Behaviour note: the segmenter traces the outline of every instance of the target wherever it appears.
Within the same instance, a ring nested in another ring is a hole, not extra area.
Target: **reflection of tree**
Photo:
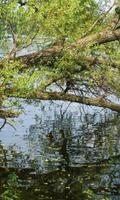
[[[36,124],[30,126],[29,130],[29,134],[27,138],[28,144],[29,142],[29,146],[30,154],[33,155],[34,153],[34,157],[36,160],[39,156],[41,164],[39,163],[42,166],[44,161],[44,165],[54,169],[55,166],[58,167],[62,165],[63,163],[67,163],[68,161],[67,143],[69,142],[69,138],[73,137],[71,136],[72,132],[71,129],[72,121],[71,112],[67,113],[67,110],[69,106],[69,103],[66,107],[65,105],[63,109],[61,105],[56,105],[54,113],[51,114],[51,111],[50,113],[51,117],[44,114],[42,117],[37,115],[35,116]],[[37,149],[39,153],[36,152]],[[40,155],[41,153],[41,157],[40,159]]]
[[[0,156],[1,154],[0,159],[0,163],[3,163],[4,167],[7,167],[7,151],[2,145],[1,143],[0,146]]]
[[[118,192],[119,191],[115,184],[116,174],[119,174],[116,178],[120,178],[119,168],[114,165],[98,166],[92,165],[87,167],[83,166],[78,168],[70,167],[69,170],[63,171],[60,170],[52,172],[46,174],[42,174],[37,176],[36,179],[30,180],[32,181],[30,184],[29,180],[31,179],[26,180],[27,185],[29,183],[25,189],[24,188],[22,189],[23,195],[23,200],[30,199],[30,200],[35,199],[37,200],[42,199],[51,199],[62,200],[62,199],[66,200],[70,199],[71,200],[83,199],[87,200],[92,199],[101,200],[107,196],[110,197],[115,195],[116,199],[118,200],[120,196]],[[23,183],[25,184],[25,180]]]
[[[90,200],[91,199],[101,200],[103,194],[104,198],[106,196],[116,195],[116,199],[118,200],[120,196],[118,192],[119,192],[120,168],[120,164],[115,164],[115,163],[116,162],[113,157],[113,164],[108,165],[106,161],[106,165],[93,165],[86,165],[79,167],[72,167],[66,168],[66,170],[65,171],[59,170],[44,174],[36,175],[36,173],[31,173],[30,169],[19,170],[15,172],[23,179],[23,184],[22,191],[23,195],[22,200],[30,199],[30,200],[34,199],[38,200],[44,197],[44,199],[50,199],[50,197],[57,200],[58,199],[71,200],[78,199],[88,199],[89,194],[88,192],[92,191]],[[1,190],[2,188],[2,184],[3,179],[0,179]],[[119,157],[118,159],[118,163],[119,163]]]
[[[69,104],[67,109],[59,105],[59,109],[55,108],[54,113],[52,119],[44,115],[44,121],[41,116],[36,115],[36,124],[31,126],[29,130],[29,134],[28,139],[29,143],[35,147],[31,150],[35,149],[34,155],[36,155],[36,149],[39,149],[39,154],[42,154],[41,159],[43,160],[42,163],[46,160],[44,168],[45,167],[49,172],[49,168],[53,169],[64,166],[75,165],[79,166],[83,163],[90,163],[94,162],[99,163],[105,160],[107,160],[111,157],[120,154],[119,150],[118,137],[119,133],[116,128],[119,126],[119,120],[118,116],[111,113],[103,113],[105,114],[95,112],[91,114],[85,112],[79,115],[76,122],[76,116],[72,114],[69,110]],[[36,158],[37,160],[40,155]]]

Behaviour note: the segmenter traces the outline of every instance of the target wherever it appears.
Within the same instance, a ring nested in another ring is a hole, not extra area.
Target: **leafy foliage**
[[[86,36],[95,33],[105,29],[112,29],[111,20],[117,14],[113,12],[115,11],[107,12],[109,1],[104,1],[86,0],[54,0],[50,1],[42,0],[41,1],[35,0],[30,0],[25,3],[25,5],[20,5],[17,0],[12,0],[4,1],[0,0],[0,24],[1,46],[9,47],[8,48],[7,54],[2,62],[0,86],[0,93],[2,97],[9,96],[9,94],[17,93],[17,96],[27,95],[27,97],[36,91],[46,91],[51,84],[55,83],[63,92],[67,84],[71,82],[71,86],[68,87],[73,92],[77,91],[81,95],[89,96],[91,92],[93,96],[98,96],[103,95],[108,96],[113,93],[119,96],[120,87],[119,80],[119,67],[114,68],[112,63],[117,62],[118,67],[120,63],[119,54],[119,42],[115,41],[108,44],[89,46],[84,48],[79,45],[74,48],[68,48],[70,45],[75,43]],[[15,57],[19,55],[21,49],[25,49],[31,45],[40,41],[41,40],[43,50],[44,49],[56,45],[57,47],[61,45],[63,49],[60,54],[54,57],[50,61],[32,65],[26,67],[24,63]],[[102,63],[89,63],[86,57],[105,60],[107,61]]]

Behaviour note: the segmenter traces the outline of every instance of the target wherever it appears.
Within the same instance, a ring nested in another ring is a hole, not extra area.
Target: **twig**
[[[10,122],[6,121],[8,120],[4,117],[1,118],[5,120],[4,121],[1,127],[0,126],[0,130],[7,124],[13,128],[15,131],[16,129]]]
[[[0,126],[0,130],[4,127],[7,122],[6,118],[5,117],[1,119],[4,119],[4,121],[1,127]]]

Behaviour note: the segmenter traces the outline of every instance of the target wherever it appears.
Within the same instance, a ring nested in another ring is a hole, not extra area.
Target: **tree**
[[[17,97],[48,100],[61,100],[81,103],[83,104],[97,106],[110,109],[114,111],[120,112],[120,105],[110,101],[110,96],[114,95],[119,98],[120,94],[119,77],[120,70],[119,47],[120,33],[119,24],[120,17],[119,12],[119,2],[109,5],[109,1],[103,1],[103,5],[100,4],[101,1],[87,0],[82,1],[76,0],[54,0],[50,1],[42,0],[31,0],[21,3],[16,0],[9,0],[5,1],[0,1],[0,31],[2,47],[8,48],[5,56],[0,61],[1,76],[0,85],[1,104],[0,117],[12,116],[11,112],[2,111],[5,99],[9,97]],[[42,49],[33,53],[21,56],[19,54],[21,50],[26,48],[36,42],[41,43]],[[9,46],[9,37],[11,37],[11,49]],[[56,90],[53,90],[52,84],[56,84]]]

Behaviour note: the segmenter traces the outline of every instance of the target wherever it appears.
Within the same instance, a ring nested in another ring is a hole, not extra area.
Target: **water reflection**
[[[76,199],[94,199],[100,199],[103,197],[107,196],[113,200],[116,200],[120,198],[120,124],[120,117],[118,114],[100,109],[94,110],[94,108],[81,106],[74,104],[59,102],[47,102],[36,103],[34,105],[33,102],[22,102],[24,107],[26,107],[26,113],[22,115],[17,119],[16,128],[17,131],[13,130],[8,131],[8,127],[5,127],[0,133],[1,144],[0,142],[0,163],[1,177],[3,177],[7,174],[14,171],[23,179],[22,183],[27,189],[23,189],[24,197],[21,199]],[[10,140],[11,136],[13,141]]]

